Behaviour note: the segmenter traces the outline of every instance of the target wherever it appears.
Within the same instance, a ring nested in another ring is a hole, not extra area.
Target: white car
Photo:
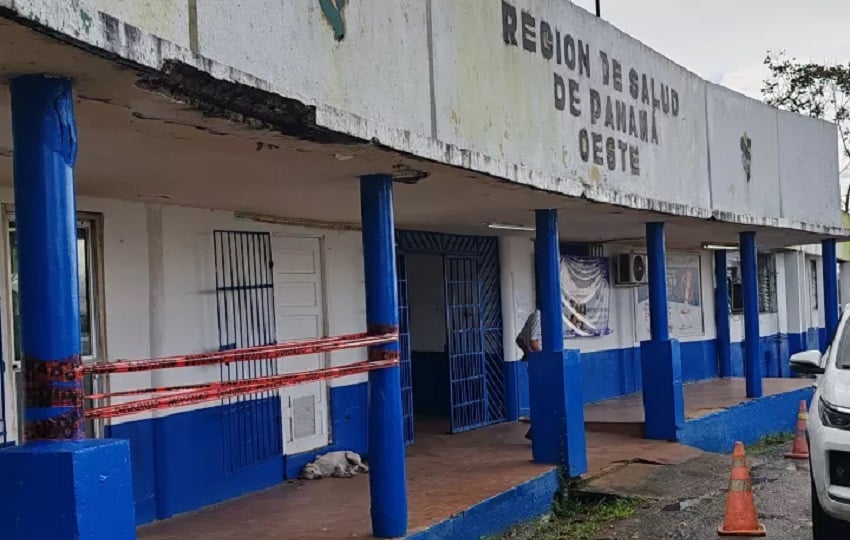
[[[850,539],[850,328],[848,324],[850,309],[844,308],[836,335],[826,353],[822,355],[817,349],[793,354],[790,360],[793,369],[798,372],[817,375],[816,390],[809,410],[807,426],[812,484],[812,510],[813,536],[815,540]]]

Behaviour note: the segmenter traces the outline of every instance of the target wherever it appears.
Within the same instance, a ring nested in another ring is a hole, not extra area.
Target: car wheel
[[[825,512],[819,502],[813,476],[811,478],[811,496],[813,535],[813,540],[831,540],[839,538],[850,538],[850,523],[836,519]]]

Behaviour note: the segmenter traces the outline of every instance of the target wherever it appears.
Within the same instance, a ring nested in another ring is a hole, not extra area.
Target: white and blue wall
[[[786,377],[790,375],[789,356],[807,348],[817,348],[826,341],[823,318],[820,310],[814,308],[808,285],[810,277],[809,261],[816,265],[820,283],[821,273],[819,250],[807,248],[775,253],[777,309],[775,313],[761,313],[759,318],[764,377]],[[641,391],[640,356],[640,341],[646,338],[646,329],[637,321],[635,305],[635,288],[612,287],[610,299],[610,334],[598,337],[566,339],[565,347],[581,349],[584,401],[588,403]],[[533,308],[533,245],[529,238],[514,236],[501,238],[503,286],[503,309],[505,320],[506,361],[519,358],[521,354],[512,341]],[[716,331],[714,307],[714,258],[709,250],[698,252],[700,258],[703,329],[701,334],[677,335],[673,329],[673,337],[681,341],[682,379],[687,383],[720,376],[716,348]],[[732,375],[741,378],[744,373],[744,326],[742,314],[730,314]],[[527,376],[525,363],[519,362],[507,371],[516,374],[520,414],[528,414]],[[605,256],[630,251],[629,246],[605,246]],[[823,290],[819,282],[817,293],[822,306]]]
[[[80,198],[77,210],[103,214],[102,270],[105,342],[102,346],[108,360],[142,358],[219,349],[212,239],[213,229],[263,231],[295,237],[319,237],[322,246],[325,329],[330,336],[365,331],[365,308],[360,231],[316,230],[237,219],[233,213],[171,206],[163,207],[113,200]],[[192,510],[273,485],[297,475],[304,463],[315,454],[276,456],[229,468],[223,437],[225,415],[240,414],[215,401],[203,404],[112,419],[105,427],[105,436],[130,439],[138,524]],[[366,453],[366,392],[365,375],[331,380],[327,398],[327,449],[343,448]],[[110,391],[221,380],[218,366],[115,375],[109,377],[106,385]],[[13,440],[17,431],[16,391],[13,370],[7,370],[5,382],[10,398],[6,400],[6,415]],[[340,365],[361,360],[365,351],[349,350],[328,354],[325,365]],[[7,291],[8,280],[3,280],[4,315],[10,313]],[[6,358],[11,357],[10,343],[4,343]],[[2,192],[2,200],[11,202],[11,193]],[[246,413],[259,423],[256,410]]]
[[[108,360],[216,350],[219,345],[212,238],[212,230],[264,231],[283,236],[319,238],[321,247],[324,329],[329,336],[365,330],[364,283],[360,231],[313,229],[241,219],[229,212],[98,199],[80,198],[78,210],[103,214],[102,270],[105,341],[102,346]],[[341,448],[367,454],[365,376],[331,380],[326,396],[327,424],[325,445],[297,454],[272,455],[235,467],[229,466],[223,437],[225,417],[243,414],[248,421],[282,422],[272,406],[269,418],[259,419],[256,411],[237,410],[216,402],[113,419],[104,427],[106,436],[131,440],[137,522],[145,523],[209,505],[295,477],[306,462],[317,453]],[[567,340],[566,347],[581,349],[584,402],[592,402],[641,391],[640,352],[641,329],[637,323],[634,288],[613,288],[610,303],[610,334],[600,337]],[[762,349],[772,356],[770,376],[787,374],[787,356],[805,347],[805,339],[824,325],[808,293],[808,260],[819,260],[816,252],[797,250],[777,254],[778,314],[761,314]],[[518,401],[520,413],[528,413],[527,374],[513,340],[534,305],[533,244],[527,236],[506,236],[499,240],[507,390]],[[712,254],[701,251],[701,290],[704,326],[701,335],[680,336],[684,380],[693,381],[718,377],[715,343]],[[220,380],[218,366],[110,376],[107,386],[112,391],[151,386],[164,386]],[[733,373],[742,373],[742,320],[732,315]],[[411,319],[413,333],[434,333],[420,341],[423,351],[439,352],[439,329],[428,330],[428,322]],[[340,365],[360,360],[361,350],[330,353],[324,365]],[[15,399],[7,399],[7,414],[14,434]],[[607,256],[631,249],[627,246],[605,246]],[[6,381],[10,396],[15,394],[14,379],[9,369]],[[4,281],[2,296],[7,314],[9,309]],[[11,192],[1,192],[2,200],[11,202]]]

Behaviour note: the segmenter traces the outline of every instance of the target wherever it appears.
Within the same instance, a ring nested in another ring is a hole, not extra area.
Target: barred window
[[[757,272],[758,304],[760,313],[777,313],[777,292],[775,255],[767,253],[759,253],[757,257]],[[743,300],[734,296],[743,294],[742,283],[742,275],[739,252],[729,253],[727,265],[727,277],[729,284],[730,303],[733,313],[739,313],[743,311]]]
[[[818,309],[818,284],[817,259],[809,259],[810,289],[810,295],[811,299],[812,309]]]
[[[775,264],[775,256],[772,254],[767,254],[759,253],[757,264],[759,299],[759,313],[773,313],[777,312],[776,271]]]

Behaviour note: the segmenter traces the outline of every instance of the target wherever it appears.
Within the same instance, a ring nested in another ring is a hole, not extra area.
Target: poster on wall
[[[667,257],[667,285],[669,330],[671,337],[699,336],[704,334],[704,320],[701,283],[700,256],[696,255],[674,254]],[[642,286],[636,289],[636,341],[648,340],[650,336],[650,321],[648,291],[648,286]]]
[[[610,289],[608,260],[602,257],[561,256],[561,278],[562,304],[564,324],[564,334],[566,338],[603,336],[611,332],[608,326]]]

